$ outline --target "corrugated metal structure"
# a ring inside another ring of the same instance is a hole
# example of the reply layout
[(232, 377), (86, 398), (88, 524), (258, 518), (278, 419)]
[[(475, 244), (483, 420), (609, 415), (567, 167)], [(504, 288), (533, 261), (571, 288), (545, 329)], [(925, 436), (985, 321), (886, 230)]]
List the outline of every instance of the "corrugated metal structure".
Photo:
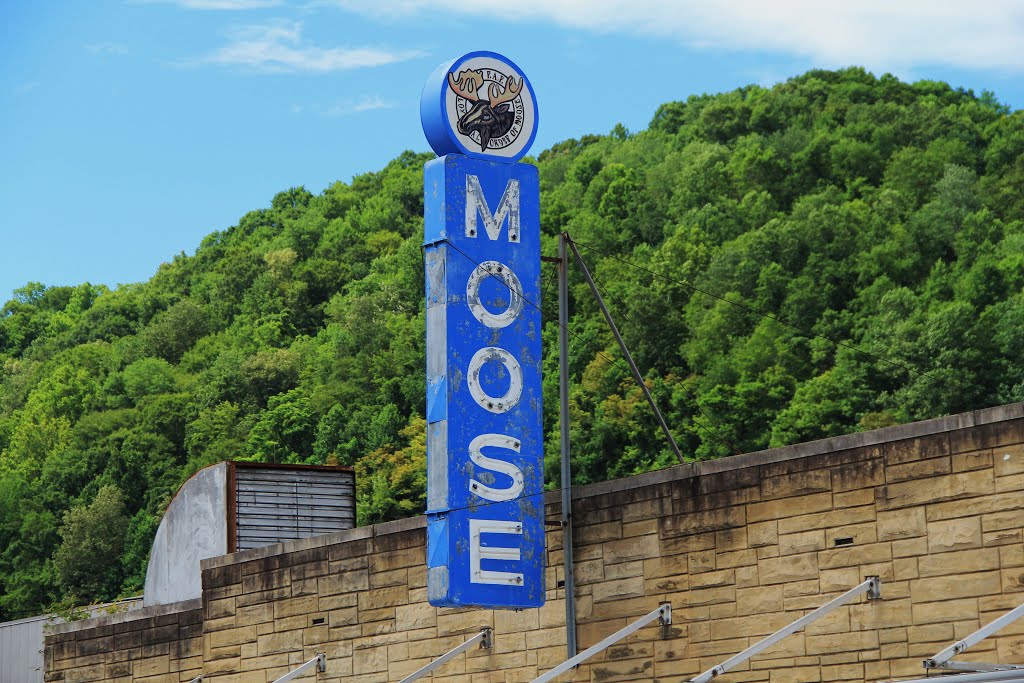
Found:
[(44, 640), (43, 627), (53, 617), (45, 615), (0, 624), (0, 683), (33, 683), (43, 680), (43, 652)]
[[(0, 623), (0, 683), (41, 683), (44, 679), (44, 627), (50, 624), (64, 622), (61, 618), (53, 613), (8, 622)], [(86, 608), (90, 616), (98, 616), (118, 612), (135, 610), (142, 607), (142, 598), (131, 598), (124, 600)]]
[(334, 467), (315, 467), (273, 466), (251, 463), (233, 463), (235, 497), (234, 502), (236, 523), (232, 547), (233, 551), (240, 551), (280, 542), (331, 533), (355, 527), (355, 502), (354, 475), (351, 470)]
[(244, 462), (221, 462), (199, 471), (182, 486), (168, 507), (156, 534), (147, 569), (145, 592), (145, 606), (168, 604), (201, 596), (200, 560), (242, 550), (349, 529), (355, 527), (355, 491), (354, 472), (350, 467), (299, 465), (284, 465)]

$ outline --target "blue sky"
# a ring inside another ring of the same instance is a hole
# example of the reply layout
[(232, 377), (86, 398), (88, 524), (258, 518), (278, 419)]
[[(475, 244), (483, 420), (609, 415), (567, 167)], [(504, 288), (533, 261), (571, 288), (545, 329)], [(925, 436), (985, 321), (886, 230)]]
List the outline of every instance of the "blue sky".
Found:
[(978, 91), (989, 90), (1014, 109), (1024, 108), (1024, 3), (1008, 0), (967, 3), (949, 0), (776, 0), (770, 4), (737, 0), (509, 0), (471, 3), (460, 0), (95, 0), (88, 2), (10, 2), (0, 4), (0, 299), (28, 282), (116, 284), (144, 280), (178, 252), (192, 253), (207, 233), (232, 226), (248, 210), (267, 206), (275, 193), (299, 184), (316, 193), (336, 180), (378, 169), (404, 149), (427, 150), (418, 119), (418, 98), (425, 79), (438, 64), (472, 50), (489, 49), (508, 55), (526, 71), (537, 93), (541, 123), (533, 153), (568, 137), (607, 132), (619, 121), (632, 130), (643, 129), (660, 103), (752, 83), (770, 85), (814, 67), (831, 68), (855, 64), (910, 80), (939, 79)]

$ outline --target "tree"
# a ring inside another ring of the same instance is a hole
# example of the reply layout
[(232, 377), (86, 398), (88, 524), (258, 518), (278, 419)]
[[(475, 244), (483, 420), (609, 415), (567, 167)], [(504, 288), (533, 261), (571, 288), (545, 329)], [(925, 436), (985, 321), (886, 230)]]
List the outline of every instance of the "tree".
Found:
[[(909, 83), (851, 68), (811, 71), (770, 88), (751, 86), (720, 94), (698, 95), (660, 106), (648, 129), (567, 139), (540, 153), (542, 254), (554, 255), (558, 233), (567, 229), (578, 244), (685, 456), (706, 458), (1024, 399), (1024, 113), (938, 82)], [(433, 155), (404, 152), (381, 169), (332, 185), (319, 195), (294, 187), (203, 239), (193, 254), (174, 254), (149, 281), (116, 287), (26, 285), (0, 308), (0, 614), (43, 608), (72, 592), (83, 602), (139, 587), (157, 520), (181, 483), (200, 468), (225, 459), (348, 464), (357, 470), (359, 518), (365, 524), (423, 511), (425, 375), (421, 166)], [(580, 484), (664, 467), (675, 460), (575, 266), (570, 269), (570, 401), (574, 474)], [(558, 485), (556, 300), (553, 273), (543, 270), (542, 314), (547, 486)], [(96, 557), (82, 539), (110, 517), (107, 554)]]
[(135, 401), (149, 395), (170, 392), (175, 386), (174, 368), (168, 362), (160, 358), (145, 358), (134, 362), (123, 370), (123, 383), (126, 394)]
[(55, 570), (62, 588), (70, 594), (85, 599), (114, 599), (121, 584), (123, 570), (120, 561), (129, 520), (126, 514), (121, 492), (116, 486), (108, 485), (100, 489), (90, 504), (73, 508), (66, 513), (59, 532), (62, 542), (54, 557)]
[(173, 363), (177, 362), (185, 352), (191, 348), (208, 330), (206, 311), (194, 301), (184, 299), (171, 306), (143, 331), (143, 346), (147, 353)]

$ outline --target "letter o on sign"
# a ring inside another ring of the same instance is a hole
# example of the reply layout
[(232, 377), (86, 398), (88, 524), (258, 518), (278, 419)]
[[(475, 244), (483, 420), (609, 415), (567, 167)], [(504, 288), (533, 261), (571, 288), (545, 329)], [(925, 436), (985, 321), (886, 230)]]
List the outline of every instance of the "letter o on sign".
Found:
[[(500, 329), (508, 326), (518, 317), (523, 305), (522, 286), (517, 276), (508, 266), (496, 261), (484, 261), (475, 268), (468, 280), (466, 289), (467, 301), (469, 308), (476, 319), (484, 325), (492, 329)], [(490, 276), (500, 280), (508, 288), (510, 295), (508, 305), (504, 311), (498, 314), (492, 313), (481, 303), (479, 291), (482, 282)]]
[[(467, 383), (472, 396), (479, 405), (492, 413), (499, 414), (506, 412), (514, 407), (518, 402), (522, 393), (523, 383), (522, 369), (519, 363), (507, 350), (497, 347), (483, 347), (475, 353), (469, 363)], [(488, 394), (480, 384), (480, 374), (484, 364), (489, 361), (500, 361), (510, 375), (510, 383), (507, 392), (502, 397), (494, 397)]]

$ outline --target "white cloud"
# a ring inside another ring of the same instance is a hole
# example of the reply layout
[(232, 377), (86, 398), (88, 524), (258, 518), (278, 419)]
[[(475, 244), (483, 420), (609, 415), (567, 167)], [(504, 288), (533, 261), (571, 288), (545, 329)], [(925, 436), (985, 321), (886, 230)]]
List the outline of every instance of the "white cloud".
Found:
[(89, 53), (97, 55), (108, 55), (119, 56), (128, 54), (129, 50), (128, 47), (122, 44), (110, 42), (102, 42), (98, 43), (86, 44), (84, 47)]
[(961, 0), (775, 0), (767, 3), (754, 0), (516, 0), (505, 3), (469, 3), (462, 0), (330, 0), (330, 4), (371, 15), (404, 15), (418, 11), (440, 11), (499, 20), (540, 20), (603, 33), (626, 32), (677, 39), (698, 48), (764, 50), (807, 57), (827, 66), (857, 64), (876, 69), (899, 70), (925, 65), (945, 65), (964, 68), (1024, 70), (1024, 4), (1018, 0), (987, 0), (972, 3)]
[(282, 0), (134, 0), (144, 4), (154, 4), (158, 3), (173, 4), (186, 9), (203, 10), (224, 10), (233, 11), (265, 8), (278, 6), (282, 4)]
[(40, 81), (32, 81), (30, 82), (26, 82), (18, 85), (13, 88), (13, 93), (17, 95), (24, 94), (36, 89), (40, 86)]
[(381, 48), (363, 47), (352, 48), (342, 47), (323, 48), (305, 43), (302, 37), (302, 22), (281, 22), (272, 24), (243, 27), (231, 35), (229, 43), (206, 56), (191, 60), (185, 64), (194, 65), (209, 64), (242, 67), (265, 72), (332, 72), (387, 65), (421, 56), (418, 51), (394, 51)]
[(335, 117), (344, 116), (369, 111), (391, 108), (395, 106), (393, 103), (383, 100), (379, 95), (363, 95), (356, 99), (348, 99), (337, 102), (325, 111), (324, 115), (328, 117)]

